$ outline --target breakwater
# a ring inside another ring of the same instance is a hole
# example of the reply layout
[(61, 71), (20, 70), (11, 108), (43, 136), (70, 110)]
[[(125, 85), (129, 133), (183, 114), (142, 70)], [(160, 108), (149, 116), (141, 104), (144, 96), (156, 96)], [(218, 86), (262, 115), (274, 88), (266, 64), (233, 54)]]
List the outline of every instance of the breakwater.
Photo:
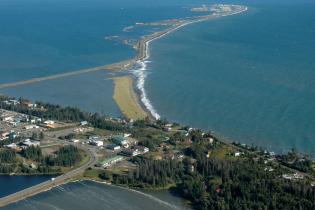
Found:
[[(53, 80), (65, 77), (73, 76), (81, 74), (103, 70), (119, 71), (131, 69), (137, 64), (146, 60), (149, 58), (149, 43), (164, 36), (184, 26), (194, 23), (208, 20), (220, 17), (228, 16), (238, 14), (247, 11), (248, 8), (245, 6), (234, 5), (230, 5), (233, 9), (229, 11), (218, 13), (214, 13), (209, 15), (201, 16), (194, 17), (186, 19), (179, 19), (173, 22), (172, 26), (171, 26), (166, 29), (141, 38), (135, 46), (134, 46), (138, 53), (134, 58), (129, 59), (119, 62), (103, 66), (91, 68), (65, 73), (48, 76), (35, 78), (27, 80), (19, 81), (10, 83), (6, 83), (0, 84), (0, 89), (13, 87), (35, 83), (44, 81), (49, 80)], [(155, 114), (152, 115), (157, 117), (154, 118), (158, 118), (159, 117)], [(141, 91), (142, 90), (138, 88)]]

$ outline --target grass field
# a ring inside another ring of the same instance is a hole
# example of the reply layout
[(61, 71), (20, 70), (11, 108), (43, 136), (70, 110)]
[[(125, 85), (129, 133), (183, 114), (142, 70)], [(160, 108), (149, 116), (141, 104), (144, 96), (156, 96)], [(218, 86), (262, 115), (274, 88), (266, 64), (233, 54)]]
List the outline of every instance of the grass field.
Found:
[(147, 115), (147, 114), (143, 109), (139, 103), (137, 99), (137, 97), (134, 91), (133, 90), (133, 81), (131, 77), (127, 76), (122, 76), (124, 77), (117, 77), (113, 78), (115, 85), (114, 91), (114, 95), (113, 97), (116, 102), (118, 105), (121, 111), (127, 118), (136, 120), (137, 119), (142, 119), (148, 116)]

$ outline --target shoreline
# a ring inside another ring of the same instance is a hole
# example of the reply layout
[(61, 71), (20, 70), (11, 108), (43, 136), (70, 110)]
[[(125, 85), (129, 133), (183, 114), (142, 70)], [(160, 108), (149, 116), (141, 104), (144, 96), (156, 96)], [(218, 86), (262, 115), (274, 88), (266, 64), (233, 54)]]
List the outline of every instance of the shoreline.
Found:
[[(155, 119), (160, 119), (161, 117), (155, 109), (147, 96), (145, 88), (146, 68), (150, 54), (150, 44), (154, 41), (163, 37), (181, 28), (191, 24), (223, 17), (230, 16), (242, 13), (248, 10), (248, 6), (228, 4), (224, 6), (229, 6), (231, 10), (218, 13), (214, 12), (206, 15), (190, 17), (189, 19), (178, 19), (169, 27), (161, 31), (156, 32), (152, 34), (143, 36), (140, 39), (134, 47), (136, 51), (135, 57), (118, 62), (102, 66), (59, 74), (35, 78), (9, 83), (0, 84), (0, 89), (6, 88), (10, 88), (18, 86), (31, 84), (44, 81), (57, 79), (92, 72), (103, 70), (118, 71), (124, 71), (128, 70), (135, 75), (134, 84), (128, 87), (130, 90), (123, 90), (124, 93), (128, 92), (133, 92), (134, 95), (133, 100), (129, 100), (132, 107), (138, 107), (136, 108), (139, 112), (146, 112), (146, 115)], [(125, 108), (121, 109), (121, 101), (115, 100), (115, 93), (113, 93), (113, 97), (121, 112), (125, 117), (130, 118), (123, 113), (130, 112), (131, 111)], [(232, 7), (236, 7), (236, 11), (233, 11)], [(134, 91), (136, 87), (137, 91)]]

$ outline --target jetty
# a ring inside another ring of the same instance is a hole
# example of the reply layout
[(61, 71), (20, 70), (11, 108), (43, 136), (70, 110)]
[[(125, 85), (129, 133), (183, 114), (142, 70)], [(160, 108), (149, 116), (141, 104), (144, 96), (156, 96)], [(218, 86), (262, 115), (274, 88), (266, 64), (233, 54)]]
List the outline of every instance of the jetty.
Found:
[[(238, 14), (247, 11), (248, 8), (246, 6), (236, 5), (226, 5), (221, 4), (212, 6), (216, 9), (214, 13), (208, 15), (192, 17), (190, 18), (172, 20), (171, 26), (165, 29), (146, 36), (143, 36), (137, 43), (134, 47), (137, 51), (137, 55), (133, 58), (129, 59), (119, 62), (107, 65), (75, 71), (59, 74), (29, 79), (30, 80), (16, 81), (18, 82), (6, 83), (0, 84), (0, 89), (8, 88), (40, 82), (48, 80), (53, 80), (65, 77), (73, 76), (81, 74), (104, 70), (118, 71), (127, 70), (131, 69), (137, 62), (145, 61), (148, 57), (148, 50), (150, 42), (160, 38), (182, 27), (193, 23), (200, 22), (220, 17), (228, 16)], [(225, 9), (228, 7), (230, 10)], [(221, 10), (221, 12), (217, 12)]]

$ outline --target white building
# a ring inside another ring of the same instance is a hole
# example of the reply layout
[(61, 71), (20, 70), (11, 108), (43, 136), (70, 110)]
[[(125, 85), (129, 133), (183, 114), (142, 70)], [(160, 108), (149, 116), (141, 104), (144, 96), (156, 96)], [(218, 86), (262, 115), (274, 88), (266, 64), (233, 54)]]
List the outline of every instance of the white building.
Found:
[(97, 140), (93, 141), (90, 141), (89, 143), (94, 146), (98, 146), (99, 147), (104, 145), (103, 141)]
[(80, 124), (82, 126), (88, 125), (88, 122), (86, 121), (81, 121)]
[(114, 144), (109, 144), (111, 145), (107, 145), (107, 149), (114, 150), (115, 151), (120, 149), (122, 148), (118, 145)]
[(16, 149), (19, 147), (14, 143), (4, 146), (11, 149)]
[(70, 142), (77, 143), (80, 141), (77, 139), (71, 139)]
[(32, 141), (29, 139), (27, 139), (22, 142), (22, 147), (26, 148), (32, 146), (36, 146), (34, 147), (39, 146), (40, 146), (40, 142), (38, 141)]
[(52, 125), (56, 123), (55, 122), (51, 120), (48, 120), (44, 121), (44, 124), (48, 125)]

